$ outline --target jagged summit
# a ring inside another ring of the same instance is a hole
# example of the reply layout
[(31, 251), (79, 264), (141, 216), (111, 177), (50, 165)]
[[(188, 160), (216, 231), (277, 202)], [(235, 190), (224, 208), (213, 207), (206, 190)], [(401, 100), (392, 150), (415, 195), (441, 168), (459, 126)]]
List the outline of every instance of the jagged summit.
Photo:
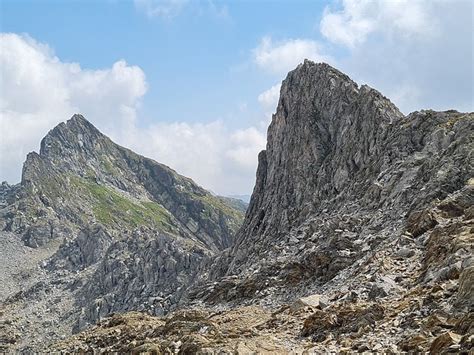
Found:
[(72, 123), (80, 125), (88, 125), (93, 127), (91, 128), (95, 128), (82, 114), (76, 113), (77, 114), (73, 114), (73, 115), (70, 119), (66, 121), (66, 125), (68, 124), (72, 124)]
[[(273, 210), (286, 210), (288, 215), (283, 215), (278, 223), (262, 224), (284, 233), (295, 218), (301, 220), (311, 211), (317, 210), (328, 200), (341, 193), (347, 186), (349, 182), (359, 181), (366, 184), (378, 174), (383, 163), (381, 156), (384, 152), (390, 126), (393, 122), (403, 120), (404, 116), (391, 102), (378, 92), (364, 85), (360, 88), (346, 75), (326, 64), (316, 64), (307, 60), (296, 69), (290, 72), (282, 84), (280, 98), (277, 109), (268, 130), (267, 147), (260, 159), (263, 166), (259, 167), (257, 181), (264, 186), (256, 185), (255, 189), (262, 191), (267, 198), (262, 200), (262, 194), (253, 194), (261, 203), (251, 202), (250, 209), (263, 210), (266, 216), (275, 216)], [(357, 191), (350, 191), (356, 195), (364, 190), (357, 187)], [(255, 217), (263, 213), (248, 213)]]
[[(55, 166), (67, 170), (72, 170), (77, 174), (82, 175), (90, 168), (94, 169), (98, 178), (109, 180), (114, 175), (111, 169), (111, 165), (118, 164), (116, 168), (126, 174), (131, 168), (127, 162), (131, 160), (142, 160), (161, 168), (169, 177), (180, 176), (177, 172), (171, 168), (152, 159), (144, 157), (135, 153), (129, 149), (114, 143), (111, 139), (101, 132), (89, 121), (82, 114), (74, 114), (69, 120), (60, 123), (48, 132), (48, 134), (41, 140), (39, 158), (35, 152), (30, 153), (32, 160), (45, 158), (48, 162), (53, 162)], [(205, 191), (189, 178), (181, 176), (179, 177), (189, 181), (192, 186), (202, 191)], [(27, 157), (24, 168), (29, 166), (29, 158)]]
[(298, 75), (297, 72), (304, 72), (312, 68), (313, 70), (315, 69), (322, 73), (326, 73), (331, 76), (340, 78), (341, 80), (345, 81), (358, 88), (358, 84), (351, 79), (348, 75), (342, 72), (336, 68), (325, 62), (315, 62), (308, 59), (304, 59), (302, 63), (301, 63), (294, 69), (290, 71), (287, 75), (288, 78), (291, 75)]
[(46, 169), (45, 164), (53, 162), (57, 165), (64, 165), (64, 162), (75, 158), (83, 152), (89, 151), (89, 154), (94, 154), (95, 151), (101, 149), (100, 142), (112, 144), (109, 138), (104, 135), (93, 125), (80, 114), (75, 114), (69, 120), (60, 123), (48, 132), (46, 136), (41, 140), (39, 154), (35, 152), (28, 153), (26, 160), (23, 166), (21, 183), (24, 184), (35, 179), (35, 168), (39, 165)]
[(59, 124), (49, 132), (42, 140), (40, 146), (40, 155), (52, 158), (56, 156), (59, 160), (63, 159), (65, 155), (70, 154), (74, 152), (87, 151), (91, 153), (99, 149), (103, 149), (112, 143), (109, 138), (104, 135), (91, 123), (79, 114), (75, 114), (67, 121)]
[(83, 132), (87, 133), (88, 132), (96, 132), (100, 133), (98, 129), (89, 121), (81, 114), (75, 113), (71, 118), (65, 122), (65, 126), (72, 131)]

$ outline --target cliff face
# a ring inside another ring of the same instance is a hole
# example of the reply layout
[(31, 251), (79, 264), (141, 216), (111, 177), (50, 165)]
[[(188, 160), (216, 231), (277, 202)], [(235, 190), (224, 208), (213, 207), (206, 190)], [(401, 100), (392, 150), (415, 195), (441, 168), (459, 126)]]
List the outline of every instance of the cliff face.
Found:
[[(432, 328), (420, 328), (423, 314), (443, 316), (451, 311), (453, 323), (471, 316), (464, 302), (472, 306), (473, 190), (474, 113), (421, 111), (405, 116), (384, 96), (367, 86), (360, 87), (343, 74), (330, 66), (307, 61), (289, 74), (282, 84), (278, 107), (268, 130), (267, 149), (260, 153), (255, 187), (243, 225), (237, 235), (235, 245), (212, 260), (200, 280), (189, 291), (187, 303), (238, 307), (249, 303), (270, 306), (290, 304), (299, 297), (317, 294), (325, 298), (326, 310), (315, 313), (305, 321), (301, 334), (312, 337), (316, 342), (327, 341), (315, 347), (315, 351), (339, 351), (345, 347), (337, 336), (360, 330), (357, 319), (369, 317), (374, 333), (387, 338), (382, 348), (393, 351), (427, 350), (438, 330), (409, 344), (402, 341)], [(405, 309), (396, 324), (402, 323), (411, 317), (414, 323), (405, 329), (393, 327), (398, 336), (388, 336), (389, 323), (386, 317), (404, 302), (426, 302), (422, 309)], [(459, 280), (464, 280), (462, 288), (471, 287), (471, 301), (462, 301), (465, 291), (455, 292)], [(429, 299), (436, 285), (440, 285), (446, 292), (431, 305)], [(371, 343), (377, 339), (365, 334), (355, 338), (361, 343)]]
[[(329, 241), (331, 255), (337, 248), (334, 244), (340, 244), (340, 249), (352, 249), (359, 258), (361, 249), (353, 244), (354, 240), (371, 236), (375, 244), (391, 233), (402, 233), (406, 218), (435, 199), (441, 199), (464, 186), (472, 175), (472, 114), (463, 114), (455, 111), (439, 112), (427, 111), (415, 112), (405, 117), (387, 98), (368, 86), (359, 86), (344, 74), (326, 64), (316, 64), (306, 60), (283, 81), (277, 110), (269, 127), (267, 149), (260, 153), (255, 187), (243, 226), (237, 235), (236, 242), (224, 264), (220, 263), (215, 270), (216, 275), (230, 275), (248, 271), (253, 272), (267, 262), (274, 263), (283, 253), (307, 252), (308, 242), (320, 248)], [(330, 256), (332, 265), (335, 258)]]
[(325, 64), (315, 65), (306, 61), (283, 81), (278, 108), (269, 127), (267, 149), (262, 153), (257, 174), (257, 184), (251, 201), (248, 215), (236, 245), (241, 245), (256, 236), (272, 235), (273, 240), (287, 233), (310, 216), (329, 208), (339, 208), (350, 200), (356, 201), (363, 197), (371, 187), (380, 171), (392, 162), (383, 159), (392, 125), (397, 125), (404, 117), (391, 102), (376, 91), (366, 86), (359, 87), (345, 75)]

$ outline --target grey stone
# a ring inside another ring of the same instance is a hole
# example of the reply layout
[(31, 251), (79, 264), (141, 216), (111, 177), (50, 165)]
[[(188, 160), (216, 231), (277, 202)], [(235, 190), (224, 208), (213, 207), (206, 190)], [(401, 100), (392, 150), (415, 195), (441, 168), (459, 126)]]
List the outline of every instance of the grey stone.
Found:
[(409, 258), (415, 255), (415, 251), (413, 249), (407, 248), (402, 248), (395, 253), (396, 257), (401, 258)]

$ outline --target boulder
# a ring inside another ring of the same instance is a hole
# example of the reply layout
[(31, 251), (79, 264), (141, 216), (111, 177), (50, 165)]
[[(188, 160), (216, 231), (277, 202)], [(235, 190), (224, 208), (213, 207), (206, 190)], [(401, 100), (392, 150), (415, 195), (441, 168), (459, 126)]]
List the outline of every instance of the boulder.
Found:
[(328, 300), (325, 296), (317, 294), (312, 295), (300, 298), (296, 301), (293, 304), (291, 308), (295, 310), (305, 307), (310, 307), (320, 309), (322, 309), (328, 306)]

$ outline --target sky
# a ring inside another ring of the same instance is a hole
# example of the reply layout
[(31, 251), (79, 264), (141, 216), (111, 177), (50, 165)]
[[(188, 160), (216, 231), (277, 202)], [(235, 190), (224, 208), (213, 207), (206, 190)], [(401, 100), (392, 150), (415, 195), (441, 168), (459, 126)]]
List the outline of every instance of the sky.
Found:
[(213, 192), (224, 195), (250, 194), (254, 186), (258, 152), (265, 148), (267, 128), (278, 101), (280, 85), (286, 74), (306, 58), (319, 62), (324, 61), (343, 71), (358, 83), (372, 86), (391, 99), (405, 114), (422, 109), (474, 111), (473, 78), (473, 0), (330, 0), (326, 1), (280, 0), (239, 1), (189, 0), (71, 0), (0, 0), (0, 180), (15, 183), (20, 180), (22, 165), (28, 152), (38, 151), (41, 138), (57, 124), (67, 120), (75, 113), (80, 113), (119, 144), (168, 165)]

